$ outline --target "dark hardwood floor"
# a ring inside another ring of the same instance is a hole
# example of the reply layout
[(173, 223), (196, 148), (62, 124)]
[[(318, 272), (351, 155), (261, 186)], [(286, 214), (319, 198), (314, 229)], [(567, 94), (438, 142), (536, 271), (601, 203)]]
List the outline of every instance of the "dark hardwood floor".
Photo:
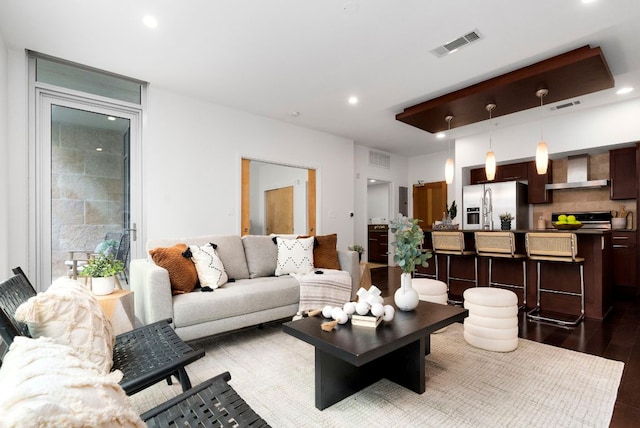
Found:
[[(636, 427), (640, 426), (640, 303), (627, 298), (616, 300), (613, 310), (603, 322), (586, 319), (578, 327), (568, 328), (527, 320), (524, 312), (520, 312), (519, 327), (519, 337), (534, 341), (624, 362), (625, 366), (615, 405), (610, 427), (617, 428)], [(392, 295), (399, 286), (401, 269), (392, 267), (371, 268), (372, 283), (382, 291), (384, 297)]]

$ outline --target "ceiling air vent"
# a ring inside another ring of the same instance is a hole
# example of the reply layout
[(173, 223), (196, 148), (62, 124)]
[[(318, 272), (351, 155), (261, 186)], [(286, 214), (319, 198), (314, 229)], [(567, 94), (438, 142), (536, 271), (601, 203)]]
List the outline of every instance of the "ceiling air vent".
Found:
[(390, 169), (390, 155), (381, 152), (369, 151), (369, 165), (383, 168)]
[(550, 110), (558, 110), (574, 106), (581, 104), (579, 100), (575, 100), (577, 101), (573, 101), (555, 106), (550, 108)]
[(456, 39), (436, 48), (431, 51), (434, 55), (438, 57), (442, 57), (474, 42), (480, 39), (481, 37), (480, 33), (476, 30), (474, 30)]

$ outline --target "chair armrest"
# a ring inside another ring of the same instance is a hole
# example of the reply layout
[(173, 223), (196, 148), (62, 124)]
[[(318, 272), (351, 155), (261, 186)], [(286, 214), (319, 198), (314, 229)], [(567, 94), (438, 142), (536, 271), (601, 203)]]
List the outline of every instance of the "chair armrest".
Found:
[(131, 291), (134, 291), (135, 312), (138, 319), (145, 325), (166, 319), (173, 319), (173, 302), (171, 288), (168, 271), (146, 259), (137, 259), (130, 262), (130, 277), (129, 282)]
[(358, 290), (360, 281), (360, 266), (358, 253), (354, 251), (346, 250), (338, 250), (338, 259), (342, 270), (350, 273), (352, 280), (352, 287), (351, 298), (354, 299)]

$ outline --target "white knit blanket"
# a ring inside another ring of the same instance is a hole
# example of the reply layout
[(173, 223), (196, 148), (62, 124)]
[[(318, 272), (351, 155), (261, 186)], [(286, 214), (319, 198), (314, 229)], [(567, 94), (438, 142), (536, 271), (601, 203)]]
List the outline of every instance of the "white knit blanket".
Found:
[[(320, 309), (327, 305), (342, 307), (347, 302), (351, 300), (352, 284), (351, 275), (345, 271), (326, 269), (317, 269), (307, 274), (290, 274), (300, 282), (300, 292), (299, 313), (306, 310), (316, 309)], [(322, 271), (324, 274), (316, 274), (315, 271)]]

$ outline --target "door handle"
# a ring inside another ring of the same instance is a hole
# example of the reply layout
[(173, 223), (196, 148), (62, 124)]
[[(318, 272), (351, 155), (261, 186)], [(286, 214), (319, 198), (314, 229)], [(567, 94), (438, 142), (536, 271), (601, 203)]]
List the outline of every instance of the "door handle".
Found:
[(137, 225), (136, 223), (132, 223), (132, 227), (128, 229), (123, 229), (126, 231), (131, 233), (131, 240), (133, 241), (137, 241)]

